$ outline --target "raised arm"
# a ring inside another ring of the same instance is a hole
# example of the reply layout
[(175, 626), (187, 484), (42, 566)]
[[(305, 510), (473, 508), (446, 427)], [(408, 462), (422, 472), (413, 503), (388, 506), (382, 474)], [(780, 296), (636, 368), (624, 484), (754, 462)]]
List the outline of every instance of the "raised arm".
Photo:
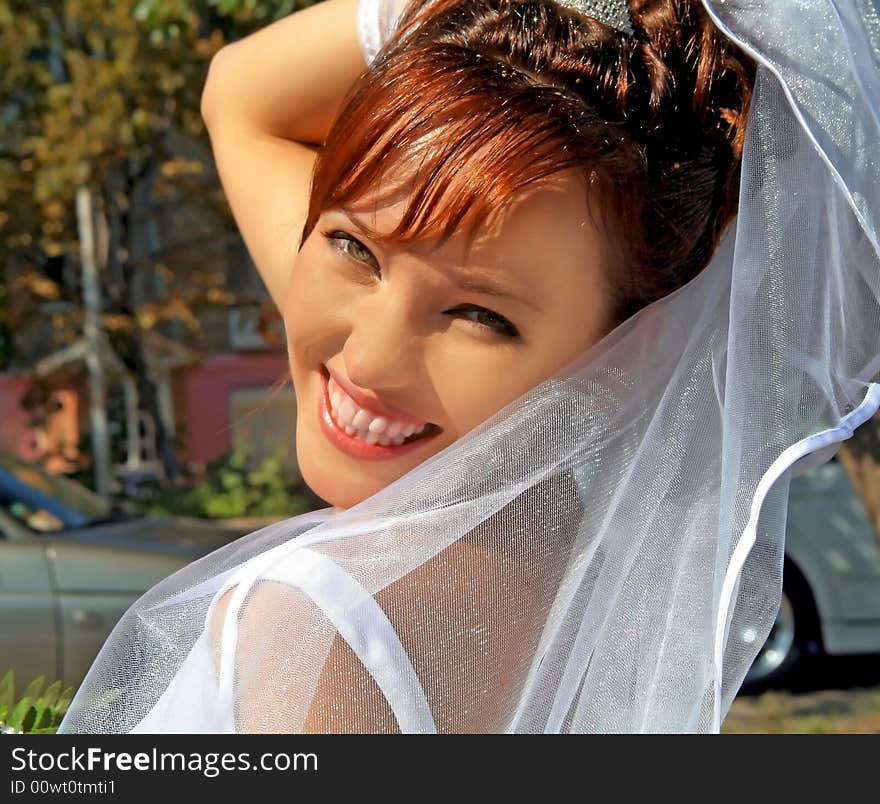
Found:
[(306, 217), (311, 174), (318, 144), (322, 143), (344, 95), (365, 67), (356, 27), (358, 0), (327, 0), (297, 12), (221, 49), (213, 58), (202, 96), (201, 113), (207, 127), (220, 177), (235, 219), (251, 256), (275, 304), (280, 309)]

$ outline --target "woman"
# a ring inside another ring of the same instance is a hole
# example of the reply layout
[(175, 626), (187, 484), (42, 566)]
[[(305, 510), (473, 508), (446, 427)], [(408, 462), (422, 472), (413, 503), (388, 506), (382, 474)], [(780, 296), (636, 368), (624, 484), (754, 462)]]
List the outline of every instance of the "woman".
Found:
[[(202, 107), (227, 195), (251, 254), (284, 318), (299, 410), (296, 450), (308, 486), (338, 508), (348, 508), (399, 477), (578, 356), (624, 318), (687, 281), (704, 266), (735, 210), (744, 126), (754, 72), (753, 61), (719, 35), (697, 2), (646, 5), (639, 40), (554, 3), (414, 3), (408, 11), (432, 14), (412, 41), (403, 40), (365, 74), (355, 30), (355, 9), (361, 10), (361, 41), (366, 38), (370, 19), (395, 3), (329, 1), (313, 6), (222, 50), (213, 62)], [(419, 447), (387, 460), (352, 459), (329, 442), (319, 427), (314, 400), (327, 376), (368, 407), (380, 400), (401, 413), (393, 419), (417, 427), (431, 423)], [(462, 288), (462, 282), (492, 281), (502, 296)], [(354, 93), (332, 131), (331, 116), (350, 87)], [(329, 133), (310, 192), (312, 159)], [(473, 242), (474, 229), (491, 210), (494, 214)], [(461, 382), (462, 365), (479, 381)]]
[[(415, 0), (365, 73), (358, 54), (370, 56), (392, 6), (327, 0), (222, 50), (212, 65), (202, 105), (224, 186), (250, 252), (284, 317), (298, 410), (296, 452), (305, 481), (334, 507), (264, 529), (190, 566), (146, 594), (117, 626), (72, 707), (63, 730), (414, 731), (715, 730), (778, 607), (787, 478), (794, 462), (841, 439), (876, 407), (877, 292), (874, 186), (842, 184), (809, 146), (823, 125), (801, 128), (767, 68), (758, 123), (749, 122), (756, 62), (733, 42), (733, 23), (754, 25), (759, 11), (727, 3), (725, 24), (696, 0), (584, 3)], [(762, 58), (788, 40), (793, 8), (766, 10)], [(864, 166), (877, 147), (875, 130), (854, 151), (838, 144), (837, 166)], [(816, 2), (797, 16), (805, 42), (828, 21)], [(828, 187), (820, 210), (810, 194), (790, 207), (777, 188)], [(751, 168), (775, 168), (739, 175), (748, 124), (752, 126)], [(858, 93), (842, 115), (870, 126)], [(854, 10), (844, 27), (852, 36), (873, 30)], [(797, 253), (821, 233), (800, 228), (804, 220), (828, 227), (811, 252)], [(750, 201), (745, 219), (730, 228), (741, 197)], [(841, 321), (865, 325), (840, 337)]]

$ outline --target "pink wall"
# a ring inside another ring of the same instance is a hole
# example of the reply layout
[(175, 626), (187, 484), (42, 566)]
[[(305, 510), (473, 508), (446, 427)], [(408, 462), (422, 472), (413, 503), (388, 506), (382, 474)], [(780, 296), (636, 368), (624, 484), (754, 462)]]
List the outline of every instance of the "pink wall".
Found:
[[(200, 364), (180, 369), (174, 376), (177, 425), (183, 436), (186, 447), (184, 459), (206, 463), (226, 453), (232, 446), (230, 399), (236, 389), (264, 388), (269, 389), (289, 373), (286, 350), (265, 352), (223, 353), (213, 355)], [(26, 459), (37, 460), (48, 447), (57, 447), (62, 441), (75, 446), (81, 434), (87, 427), (85, 389), (78, 389), (75, 382), (58, 381), (57, 396), (64, 408), (52, 417), (45, 433), (28, 428), (28, 414), (20, 408), (20, 401), (29, 384), (27, 378), (14, 374), (0, 374), (0, 448), (13, 452)], [(63, 466), (47, 467), (52, 471), (63, 471)]]
[(32, 437), (28, 424), (28, 415), (20, 406), (20, 401), (28, 387), (29, 383), (26, 379), (17, 375), (3, 374), (0, 378), (0, 447), (19, 454), (23, 457), (31, 459), (35, 457), (31, 443)]
[(241, 388), (271, 387), (282, 377), (289, 373), (286, 351), (249, 353), (225, 353), (213, 355), (197, 366), (188, 368), (181, 372), (182, 392), (182, 415), (178, 426), (184, 431), (187, 460), (207, 462), (213, 460), (227, 452), (232, 446), (232, 437), (229, 400), (232, 391)]
[[(0, 448), (18, 455), (25, 459), (37, 461), (47, 452), (62, 450), (73, 458), (80, 432), (79, 419), (80, 415), (77, 383), (58, 376), (52, 384), (56, 400), (61, 406), (59, 411), (50, 416), (45, 429), (32, 429), (29, 425), (29, 414), (21, 408), (20, 403), (31, 382), (24, 376), (16, 374), (0, 374)], [(65, 471), (68, 462), (60, 458), (44, 464), (49, 471)]]

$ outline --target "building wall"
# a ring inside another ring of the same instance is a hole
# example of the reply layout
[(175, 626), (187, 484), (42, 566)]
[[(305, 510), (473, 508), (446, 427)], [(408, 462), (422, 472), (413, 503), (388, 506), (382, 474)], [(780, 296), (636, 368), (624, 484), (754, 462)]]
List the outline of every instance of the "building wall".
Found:
[(288, 467), (295, 466), (295, 400), (290, 383), (269, 402), (274, 384), (289, 374), (286, 352), (263, 352), (259, 353), (225, 353), (213, 355), (197, 366), (186, 369), (182, 377), (183, 414), (180, 422), (184, 429), (187, 460), (208, 462), (226, 453), (232, 446), (234, 434), (239, 433), (251, 439), (261, 452), (265, 438), (277, 445), (290, 446), (285, 451)]
[[(30, 428), (29, 413), (21, 407), (23, 397), (31, 386), (30, 380), (21, 374), (0, 374), (0, 448), (16, 454), (28, 460), (41, 461), (47, 453), (62, 451), (73, 455), (81, 433), (80, 416), (82, 393), (78, 379), (59, 376), (49, 381), (60, 409), (49, 417), (45, 429)], [(69, 468), (69, 463), (59, 457), (45, 462), (48, 471), (61, 472)]]
[[(205, 464), (223, 455), (232, 448), (235, 435), (239, 433), (251, 441), (260, 455), (275, 446), (283, 447), (286, 468), (295, 469), (295, 397), (289, 381), (280, 391), (274, 387), (289, 374), (286, 351), (268, 350), (257, 352), (227, 352), (212, 355), (199, 364), (176, 370), (173, 377), (176, 424), (184, 446), (183, 461)], [(53, 377), (52, 388), (62, 408), (50, 418), (45, 432), (29, 428), (28, 413), (21, 408), (21, 399), (30, 386), (28, 378), (17, 374), (0, 374), (0, 447), (29, 460), (40, 461), (46, 452), (58, 448), (65, 442), (71, 451), (88, 429), (87, 388), (76, 378)], [(46, 465), (50, 471), (64, 471), (68, 466), (57, 460)]]

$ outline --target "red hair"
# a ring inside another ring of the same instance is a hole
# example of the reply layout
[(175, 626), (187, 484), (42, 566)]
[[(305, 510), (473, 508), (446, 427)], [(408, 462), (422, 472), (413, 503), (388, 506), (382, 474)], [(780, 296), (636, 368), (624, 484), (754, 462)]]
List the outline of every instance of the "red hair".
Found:
[(370, 233), (377, 239), (401, 242), (432, 237), (446, 238), (466, 224), (472, 233), (494, 210), (500, 210), (528, 186), (562, 170), (575, 169), (584, 175), (591, 212), (599, 211), (611, 254), (619, 255), (608, 279), (614, 295), (611, 325), (685, 283), (706, 265), (736, 210), (744, 126), (754, 81), (755, 63), (715, 29), (698, 0), (633, 0), (630, 5), (636, 34), (632, 39), (597, 21), (548, 0), (414, 0), (403, 15), (396, 34), (352, 88), (316, 160), (303, 242), (325, 208), (350, 206), (368, 193), (380, 200), (397, 190), (382, 180), (387, 167), (403, 168), (408, 178), (409, 201), (398, 226), (391, 233)]

